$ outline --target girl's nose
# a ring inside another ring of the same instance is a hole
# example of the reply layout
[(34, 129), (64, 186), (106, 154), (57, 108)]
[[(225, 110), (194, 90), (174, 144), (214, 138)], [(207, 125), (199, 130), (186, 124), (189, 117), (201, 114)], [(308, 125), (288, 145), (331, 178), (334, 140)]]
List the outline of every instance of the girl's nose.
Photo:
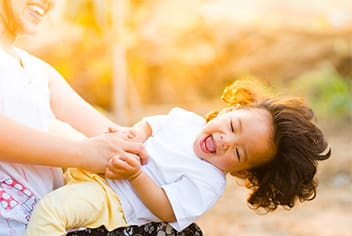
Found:
[(221, 143), (224, 150), (226, 150), (230, 147), (234, 145), (235, 141), (235, 135), (231, 134), (222, 134), (220, 137)]

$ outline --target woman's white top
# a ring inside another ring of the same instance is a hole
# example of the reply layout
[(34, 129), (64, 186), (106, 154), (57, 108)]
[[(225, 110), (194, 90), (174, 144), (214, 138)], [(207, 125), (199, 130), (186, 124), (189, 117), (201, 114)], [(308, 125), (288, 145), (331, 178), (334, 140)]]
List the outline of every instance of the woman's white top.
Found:
[[(143, 170), (155, 180), (165, 191), (174, 211), (177, 221), (170, 224), (177, 230), (180, 231), (186, 227), (211, 208), (223, 193), (226, 182), (225, 174), (212, 165), (196, 156), (193, 149), (193, 142), (205, 124), (205, 120), (194, 113), (178, 108), (173, 108), (168, 115), (158, 115), (145, 118), (152, 128), (153, 134), (145, 143), (145, 148), (149, 155), (149, 160), (146, 165), (142, 166)], [(115, 181), (109, 180), (110, 185), (120, 198), (128, 224), (133, 225), (140, 225), (152, 221), (161, 221), (156, 216), (151, 213), (138, 197), (131, 186), (128, 181)]]
[[(54, 115), (51, 109), (47, 74), (43, 71), (43, 62), (39, 59), (29, 54), (22, 50), (17, 49), (23, 64), (23, 67), (13, 58), (0, 49), (0, 113), (20, 123), (43, 131), (47, 131), (49, 120), (54, 119)], [(0, 226), (2, 229), (8, 225), (12, 225), (8, 222), (17, 222), (15, 225), (27, 224), (29, 218), (35, 204), (42, 196), (63, 184), (63, 177), (61, 168), (56, 168), (43, 166), (0, 162)]]

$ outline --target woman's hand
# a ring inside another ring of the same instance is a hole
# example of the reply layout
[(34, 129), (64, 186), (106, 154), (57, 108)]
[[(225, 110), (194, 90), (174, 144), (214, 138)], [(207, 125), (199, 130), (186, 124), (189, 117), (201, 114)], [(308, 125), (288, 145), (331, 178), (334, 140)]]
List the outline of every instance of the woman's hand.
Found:
[[(147, 138), (143, 130), (137, 127), (132, 127), (134, 128), (128, 127), (123, 127), (119, 126), (121, 127), (109, 127), (107, 132), (105, 133), (120, 133), (122, 136), (124, 140), (131, 142), (144, 143), (144, 142)], [(138, 156), (134, 156), (134, 158), (139, 160), (142, 165), (144, 165), (148, 160), (148, 155), (140, 155), (137, 157)], [(131, 152), (133, 153), (138, 155), (138, 153)]]
[(125, 138), (132, 141), (139, 142), (143, 143), (147, 138), (144, 132), (144, 130), (139, 129), (141, 128), (133, 127), (109, 127), (107, 132), (118, 132), (122, 134), (124, 134)]
[[(85, 169), (98, 173), (104, 173), (108, 170), (109, 161), (117, 156), (124, 157), (130, 157), (136, 159), (147, 160), (147, 154), (142, 143), (132, 141), (127, 138), (125, 134), (121, 133), (105, 133), (105, 134), (90, 138), (79, 141), (81, 146), (80, 150), (82, 159), (80, 166)], [(107, 176), (115, 177), (115, 175), (109, 172), (108, 171)]]

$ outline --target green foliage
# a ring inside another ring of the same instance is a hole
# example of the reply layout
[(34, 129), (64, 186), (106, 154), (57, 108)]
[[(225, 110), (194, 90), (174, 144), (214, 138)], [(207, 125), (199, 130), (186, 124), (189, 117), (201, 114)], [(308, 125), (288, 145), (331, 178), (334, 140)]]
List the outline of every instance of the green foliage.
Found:
[(352, 119), (352, 83), (348, 79), (343, 77), (332, 68), (328, 66), (321, 69), (304, 73), (296, 79), (290, 84), (290, 88), (297, 94), (305, 97), (317, 115), (323, 117), (332, 119), (343, 118)]

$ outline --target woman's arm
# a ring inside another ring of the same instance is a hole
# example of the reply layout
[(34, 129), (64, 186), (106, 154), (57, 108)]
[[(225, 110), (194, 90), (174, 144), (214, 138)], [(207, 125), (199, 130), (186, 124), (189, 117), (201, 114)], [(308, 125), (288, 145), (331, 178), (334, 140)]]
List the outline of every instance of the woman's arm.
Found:
[[(109, 119), (99, 112), (76, 93), (56, 70), (42, 60), (42, 64), (44, 69), (48, 75), (49, 80), (50, 98), (51, 107), (57, 118), (71, 125), (72, 127), (88, 137), (94, 137), (110, 130), (121, 131), (122, 134), (124, 129)], [(126, 138), (121, 135), (120, 140), (115, 148), (116, 154), (123, 156), (129, 156), (138, 155), (142, 162), (145, 163), (148, 157), (143, 145), (132, 140), (126, 140)]]
[(109, 127), (113, 127), (118, 130), (119, 125), (118, 125), (106, 117), (89, 104), (81, 97), (77, 94), (57, 71), (49, 65), (42, 61), (44, 69), (47, 73), (49, 78), (50, 100), (51, 106), (54, 113), (57, 118), (68, 123), (75, 129), (82, 133), (88, 137), (95, 136), (107, 131)]
[(74, 167), (83, 168), (100, 173), (104, 173), (109, 160), (116, 155), (123, 156), (132, 156), (137, 153), (141, 159), (147, 159), (147, 155), (142, 144), (126, 139), (124, 134), (116, 133), (103, 134), (110, 127), (120, 128), (116, 124), (106, 118), (76, 94), (57, 72), (42, 60), (43, 73), (48, 73), (51, 98), (51, 104), (55, 114), (59, 118), (75, 127), (86, 135), (91, 137), (95, 137), (82, 140), (71, 140), (55, 136), (23, 125), (5, 116), (0, 114), (0, 161), (63, 167)]
[(132, 152), (137, 153), (141, 156), (147, 156), (142, 143), (129, 141), (125, 139), (124, 134), (118, 133), (107, 133), (92, 138), (75, 140), (71, 139), (67, 139), (34, 129), (19, 123), (0, 114), (0, 161), (13, 162), (27, 164), (31, 164), (62, 167), (64, 168), (71, 167), (83, 168), (94, 172), (101, 173), (105, 172), (109, 161), (116, 155), (133, 157), (136, 156), (127, 152)]
[(81, 166), (81, 149), (80, 145), (76, 145), (75, 141), (63, 139), (29, 127), (21, 124), (0, 114), (0, 155), (1, 161), (14, 162), (43, 165), (58, 166), (66, 167), (71, 166)]

